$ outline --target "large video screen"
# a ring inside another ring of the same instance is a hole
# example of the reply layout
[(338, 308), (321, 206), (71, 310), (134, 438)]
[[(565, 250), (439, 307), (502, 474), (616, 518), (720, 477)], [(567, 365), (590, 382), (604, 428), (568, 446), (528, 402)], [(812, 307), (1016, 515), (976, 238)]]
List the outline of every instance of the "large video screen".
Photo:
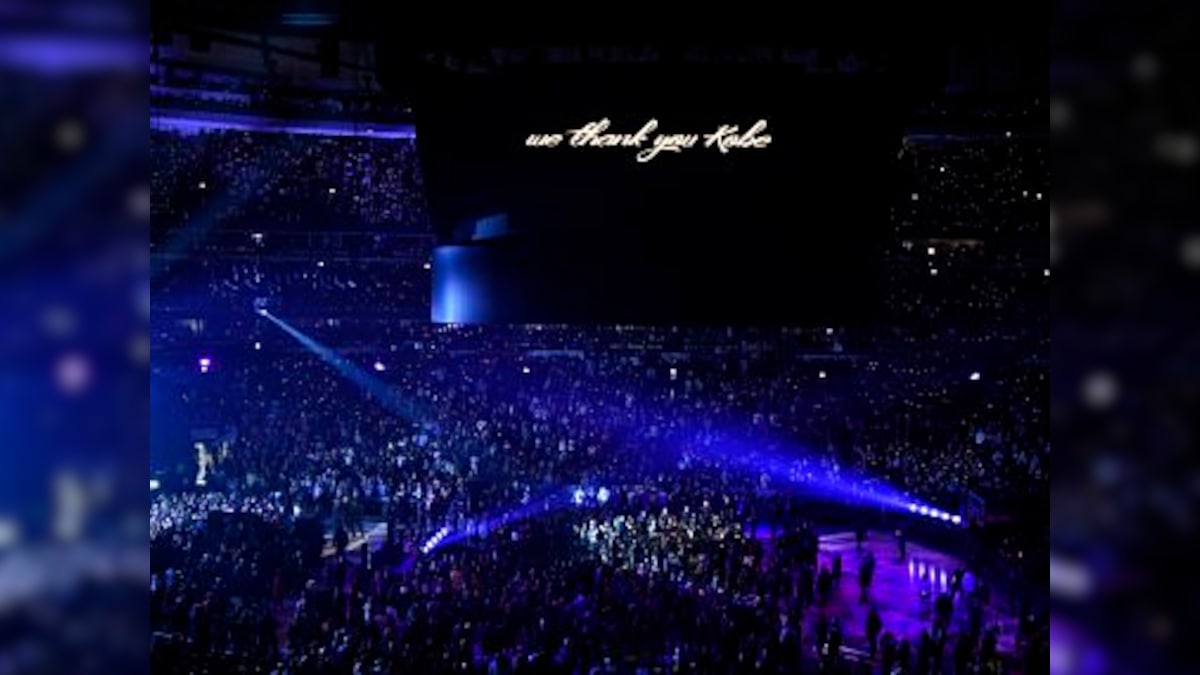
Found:
[(901, 82), (890, 72), (815, 74), (803, 68), (681, 65), (580, 65), (503, 69), (489, 73), (438, 73), (427, 76), (417, 107), (417, 138), (439, 245), (445, 247), (434, 260), (434, 320), (458, 322), (639, 322), (773, 324), (853, 323), (878, 308), (879, 244), (885, 231), (896, 154), (901, 145), (906, 101), (897, 95)]

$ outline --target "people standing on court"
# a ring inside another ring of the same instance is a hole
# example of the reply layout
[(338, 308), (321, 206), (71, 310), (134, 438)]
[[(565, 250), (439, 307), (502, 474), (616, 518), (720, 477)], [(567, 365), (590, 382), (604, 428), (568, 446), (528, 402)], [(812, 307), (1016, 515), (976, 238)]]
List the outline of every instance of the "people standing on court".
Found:
[(874, 659), (877, 652), (878, 642), (879, 636), (882, 630), (882, 620), (876, 608), (873, 604), (866, 619), (866, 633), (868, 637), (870, 648), (870, 657)]
[(817, 577), (817, 588), (819, 604), (823, 607), (829, 602), (832, 594), (833, 582), (832, 575), (828, 568), (822, 565)]
[(868, 551), (863, 557), (860, 563), (859, 575), (860, 593), (860, 604), (866, 604), (868, 601), (868, 596), (869, 588), (872, 582), (875, 568), (875, 558), (872, 552)]
[(881, 667), (881, 673), (889, 675), (893, 672), (893, 666), (897, 664), (898, 650), (897, 642), (894, 635), (889, 630), (883, 634), (881, 641), (882, 646)]

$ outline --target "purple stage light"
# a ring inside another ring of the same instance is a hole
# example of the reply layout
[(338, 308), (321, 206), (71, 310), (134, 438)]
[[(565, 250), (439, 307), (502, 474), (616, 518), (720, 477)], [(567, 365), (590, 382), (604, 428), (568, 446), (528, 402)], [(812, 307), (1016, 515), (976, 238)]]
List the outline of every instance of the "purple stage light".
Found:
[(923, 506), (919, 508), (919, 512), (921, 516), (926, 516), (930, 514), (930, 509), (927, 507)]
[(373, 365), (373, 369), (377, 372), (383, 372), (386, 370), (386, 366), (382, 362), (377, 360)]
[(952, 523), (956, 525), (960, 525), (962, 522), (962, 518), (958, 515), (954, 515), (951, 519)]
[(918, 510), (918, 506), (914, 503), (910, 503), (908, 507), (909, 512), (912, 513), (916, 513)]

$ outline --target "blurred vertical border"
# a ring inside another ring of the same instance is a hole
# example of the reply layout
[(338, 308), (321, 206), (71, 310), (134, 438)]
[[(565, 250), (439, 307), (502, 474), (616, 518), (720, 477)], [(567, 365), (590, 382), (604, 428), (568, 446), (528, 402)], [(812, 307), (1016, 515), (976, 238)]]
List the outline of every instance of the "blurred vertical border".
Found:
[(0, 455), (0, 673), (126, 673), (145, 671), (148, 637), (147, 468), (148, 364), (148, 240), (150, 205), (147, 96), (148, 4), (127, 2), (28, 0), (0, 0)]
[(1197, 8), (1194, 3), (1057, 1), (1053, 6), (1050, 122), (1054, 173), (1050, 216), (1053, 314), (1052, 431), (1057, 458), (1052, 469), (1050, 586), (1052, 601), (1052, 673), (1178, 673), (1195, 660), (1189, 636), (1197, 621), (1195, 570), (1200, 481), (1196, 433), (1200, 415), (1200, 335), (1196, 332), (1200, 308), (1200, 222), (1199, 218), (1200, 105)]

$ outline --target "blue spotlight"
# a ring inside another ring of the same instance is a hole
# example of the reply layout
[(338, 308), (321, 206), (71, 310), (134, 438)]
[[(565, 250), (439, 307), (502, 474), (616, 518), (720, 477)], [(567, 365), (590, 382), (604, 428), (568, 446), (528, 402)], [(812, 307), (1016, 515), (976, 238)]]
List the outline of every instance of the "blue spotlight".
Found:
[(910, 513), (917, 513), (918, 509), (918, 508), (917, 504), (913, 503), (908, 504), (908, 509)]
[(929, 508), (925, 506), (920, 506), (919, 511), (920, 515), (924, 516), (928, 516), (930, 514), (930, 510)]
[(951, 522), (956, 525), (960, 525), (962, 523), (962, 519), (960, 515), (955, 515), (951, 517)]
[(373, 369), (377, 372), (383, 372), (386, 370), (386, 366), (380, 361), (376, 360), (373, 365)]
[(585, 494), (584, 490), (578, 487), (573, 493), (572, 497), (572, 501), (576, 506), (580, 506), (584, 503)]
[(940, 515), (941, 520), (946, 521), (950, 521), (951, 517), (949, 513), (943, 512)]
[(449, 533), (451, 529), (447, 526), (444, 526), (432, 536), (422, 545), (421, 550), (423, 554), (428, 554), (438, 546)]
[(421, 418), (425, 415), (423, 408), (414, 402), (403, 397), (385, 382), (377, 379), (369, 372), (327, 346), (320, 343), (274, 315), (266, 314), (266, 318), (305, 347), (376, 399), (395, 414), (407, 419)]
[(596, 498), (599, 504), (603, 505), (609, 500), (610, 494), (608, 489), (604, 487), (600, 487), (596, 494)]

